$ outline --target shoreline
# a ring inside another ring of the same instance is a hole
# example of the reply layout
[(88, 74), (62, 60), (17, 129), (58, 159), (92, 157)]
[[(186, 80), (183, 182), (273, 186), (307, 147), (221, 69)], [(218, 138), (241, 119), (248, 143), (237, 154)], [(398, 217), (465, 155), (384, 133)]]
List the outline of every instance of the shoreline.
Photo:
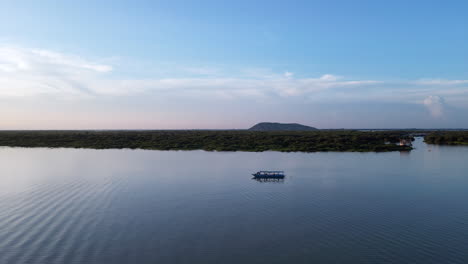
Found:
[(267, 151), (290, 152), (371, 152), (410, 151), (413, 147), (396, 145), (403, 138), (412, 140), (407, 131), (389, 131), (367, 132), (349, 130), (329, 131), (234, 131), (230, 130), (208, 131), (200, 131), (186, 130), (184, 131), (0, 131), (0, 146), (11, 147), (26, 147), (104, 149), (134, 149), (157, 150), (193, 150), (262, 152)]

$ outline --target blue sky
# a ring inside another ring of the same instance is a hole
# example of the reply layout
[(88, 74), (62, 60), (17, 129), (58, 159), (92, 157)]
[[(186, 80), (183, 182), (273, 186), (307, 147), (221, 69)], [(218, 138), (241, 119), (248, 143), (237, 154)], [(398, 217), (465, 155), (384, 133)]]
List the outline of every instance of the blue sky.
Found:
[(83, 129), (106, 128), (112, 129), (225, 128), (245, 128), (262, 121), (297, 122), (322, 128), (358, 128), (453, 127), (468, 128), (468, 15), (468, 2), (464, 1), (4, 1), (0, 10), (0, 129)]

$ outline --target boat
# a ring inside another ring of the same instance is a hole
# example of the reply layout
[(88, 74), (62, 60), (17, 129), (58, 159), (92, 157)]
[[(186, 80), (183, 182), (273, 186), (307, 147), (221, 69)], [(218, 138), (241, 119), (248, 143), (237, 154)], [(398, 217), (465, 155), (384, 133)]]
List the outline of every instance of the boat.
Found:
[(253, 174), (254, 178), (284, 178), (285, 176), (284, 171), (259, 171)]

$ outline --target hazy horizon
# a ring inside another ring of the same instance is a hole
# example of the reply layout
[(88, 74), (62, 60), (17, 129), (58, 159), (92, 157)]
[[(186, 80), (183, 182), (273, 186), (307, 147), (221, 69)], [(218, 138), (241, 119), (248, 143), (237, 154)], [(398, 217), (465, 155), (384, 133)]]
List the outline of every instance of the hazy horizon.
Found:
[[(222, 130), (249, 130), (250, 127), (234, 128), (235, 127), (227, 128), (193, 128), (187, 127), (185, 128), (123, 128), (94, 128), (72, 129), (74, 128), (66, 129), (57, 128), (55, 129), (0, 129), (0, 131), (147, 131), (184, 130)], [(326, 128), (315, 127), (311, 125), (307, 125), (318, 129), (319, 130), (468, 130), (468, 128), (454, 127), (446, 127), (440, 128), (428, 127), (424, 128), (412, 127), (383, 128), (367, 127), (356, 127), (352, 128), (348, 127)]]
[(245, 129), (259, 122), (299, 123), (323, 129), (468, 128), (468, 36), (466, 32), (468, 3), (464, 1), (394, 1), (386, 3), (367, 0), (357, 4), (346, 1), (296, 1), (289, 3), (278, 1), (101, 1), (46, 1), (16, 1), (3, 4), (0, 13), (0, 130), (123, 129)]

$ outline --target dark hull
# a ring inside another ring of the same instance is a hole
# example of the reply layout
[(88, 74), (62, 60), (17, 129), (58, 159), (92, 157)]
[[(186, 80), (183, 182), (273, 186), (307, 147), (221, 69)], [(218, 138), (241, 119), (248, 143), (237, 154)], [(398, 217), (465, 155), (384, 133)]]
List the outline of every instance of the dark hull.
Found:
[(255, 177), (253, 178), (270, 178), (281, 179), (285, 177), (285, 175), (265, 175), (251, 174)]

